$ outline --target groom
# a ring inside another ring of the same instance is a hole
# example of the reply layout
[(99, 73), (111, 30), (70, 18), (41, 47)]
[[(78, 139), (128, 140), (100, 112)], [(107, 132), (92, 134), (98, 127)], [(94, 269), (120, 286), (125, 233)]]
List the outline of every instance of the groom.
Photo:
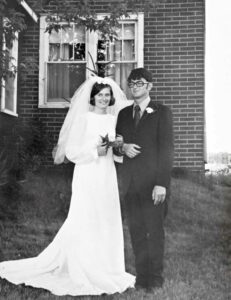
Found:
[(124, 144), (120, 152), (123, 156), (123, 163), (118, 165), (118, 175), (122, 184), (130, 234), (135, 257), (135, 263), (137, 276), (135, 286), (137, 289), (142, 288), (149, 289), (162, 287), (163, 281), (164, 229), (163, 225), (167, 210), (167, 200), (169, 192), (170, 179), (173, 157), (173, 143), (172, 120), (171, 112), (166, 106), (156, 103), (150, 99), (149, 93), (152, 87), (152, 74), (147, 70), (143, 68), (133, 69), (128, 78), (128, 85), (134, 100), (134, 105), (127, 107), (120, 111), (117, 122), (116, 133), (122, 135), (124, 140)]

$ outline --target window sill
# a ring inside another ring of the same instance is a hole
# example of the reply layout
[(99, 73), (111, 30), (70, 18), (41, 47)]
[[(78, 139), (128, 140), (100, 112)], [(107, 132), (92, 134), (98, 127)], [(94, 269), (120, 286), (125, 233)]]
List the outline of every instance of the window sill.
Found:
[(58, 109), (69, 108), (70, 104), (68, 103), (48, 103), (44, 104), (40, 104), (39, 103), (38, 108), (45, 109), (49, 108), (53, 109), (58, 108)]
[(18, 114), (7, 109), (1, 109), (0, 112), (10, 115), (16, 117), (18, 117)]

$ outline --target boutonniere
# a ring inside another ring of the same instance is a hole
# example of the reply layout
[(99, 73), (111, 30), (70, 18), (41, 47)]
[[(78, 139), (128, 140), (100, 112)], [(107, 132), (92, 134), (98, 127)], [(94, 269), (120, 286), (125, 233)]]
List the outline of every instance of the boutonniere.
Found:
[(148, 107), (147, 106), (146, 111), (148, 114), (154, 113), (154, 109), (150, 107)]

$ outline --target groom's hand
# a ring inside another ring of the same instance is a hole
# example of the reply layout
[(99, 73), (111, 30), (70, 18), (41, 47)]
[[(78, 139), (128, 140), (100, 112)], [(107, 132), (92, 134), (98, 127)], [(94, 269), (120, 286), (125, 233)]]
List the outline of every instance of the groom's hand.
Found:
[(133, 158), (137, 156), (137, 155), (141, 153), (142, 152), (138, 149), (142, 149), (141, 148), (139, 145), (135, 144), (128, 144), (124, 143), (123, 146), (122, 151), (123, 149), (123, 151), (129, 158)]
[(155, 185), (157, 186), (154, 186), (152, 193), (152, 198), (154, 202), (154, 205), (158, 205), (159, 203), (163, 203), (166, 197), (166, 188), (161, 186)]

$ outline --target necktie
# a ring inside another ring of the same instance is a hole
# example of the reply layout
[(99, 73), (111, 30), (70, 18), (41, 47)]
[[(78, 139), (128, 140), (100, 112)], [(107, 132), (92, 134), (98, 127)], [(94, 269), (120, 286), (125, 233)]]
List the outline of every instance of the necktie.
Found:
[(135, 112), (134, 115), (134, 122), (136, 128), (140, 120), (140, 110), (141, 110), (139, 105), (136, 105), (134, 108)]

